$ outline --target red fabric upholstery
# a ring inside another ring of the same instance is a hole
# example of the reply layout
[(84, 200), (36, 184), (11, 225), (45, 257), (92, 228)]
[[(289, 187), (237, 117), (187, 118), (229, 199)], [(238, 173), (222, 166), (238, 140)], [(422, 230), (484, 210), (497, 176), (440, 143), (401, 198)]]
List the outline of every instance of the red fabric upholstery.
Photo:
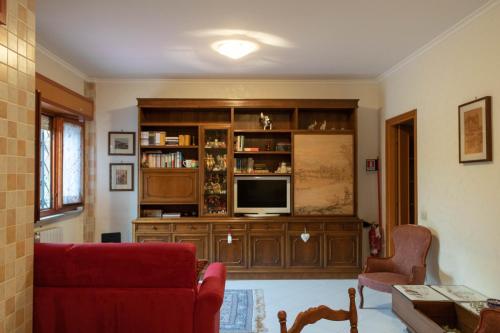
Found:
[(368, 258), (365, 269), (358, 277), (358, 287), (361, 298), (361, 302), (360, 307), (363, 307), (363, 287), (366, 286), (373, 289), (384, 292), (391, 292), (392, 285), (401, 284), (422, 284), (425, 282), (426, 268), (426, 258), (431, 244), (432, 238), (431, 232), (426, 228), (422, 226), (410, 225), (403, 225), (395, 228), (393, 236), (395, 255), (389, 258)]
[(480, 319), (479, 324), (475, 332), (476, 333), (496, 333), (500, 332), (500, 309), (483, 309), (480, 314)]
[(35, 244), (34, 308), (34, 332), (42, 333), (85, 332), (103, 332), (130, 333), (134, 332), (163, 333), (219, 333), (219, 311), (223, 298), (225, 282), (225, 267), (220, 264), (213, 264), (208, 267), (206, 277), (198, 291), (196, 277), (195, 247), (189, 244), (147, 243), (149, 244)]

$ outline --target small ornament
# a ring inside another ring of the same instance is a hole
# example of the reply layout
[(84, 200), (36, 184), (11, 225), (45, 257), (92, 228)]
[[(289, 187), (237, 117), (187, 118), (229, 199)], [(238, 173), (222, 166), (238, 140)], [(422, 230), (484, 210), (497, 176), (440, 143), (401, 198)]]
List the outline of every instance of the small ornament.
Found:
[(326, 130), (326, 127), (327, 123), (325, 119), (320, 126), (320, 130), (324, 130), (322, 131)]
[(315, 129), (317, 125), (317, 121), (316, 120), (308, 126), (308, 130), (313, 130)]
[(232, 244), (232, 237), (231, 228), (228, 229), (227, 242), (228, 244)]
[(310, 239), (310, 235), (307, 231), (306, 227), (304, 227), (304, 231), (301, 235), (301, 239), (302, 239), (304, 243), (308, 243), (306, 242)]
[(263, 130), (270, 129), (268, 130), (272, 130), (272, 122), (269, 116), (263, 114), (263, 112), (261, 112), (259, 120), (262, 126), (263, 126)]

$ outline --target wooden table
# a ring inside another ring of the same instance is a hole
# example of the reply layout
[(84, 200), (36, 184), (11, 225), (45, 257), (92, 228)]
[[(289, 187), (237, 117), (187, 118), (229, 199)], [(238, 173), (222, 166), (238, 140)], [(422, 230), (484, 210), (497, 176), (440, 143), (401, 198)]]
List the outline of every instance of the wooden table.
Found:
[(406, 325), (409, 332), (416, 333), (446, 333), (450, 331), (442, 327), (446, 325), (450, 329), (458, 329), (463, 333), (473, 333), (478, 324), (479, 316), (477, 312), (470, 309), (470, 305), (479, 304), (483, 304), (483, 300), (470, 302), (460, 302), (452, 299), (427, 286), (410, 286), (421, 288), (420, 290), (425, 291), (425, 288), (430, 288), (427, 295), (420, 297), (417, 292), (413, 293), (411, 289), (407, 293), (404, 286), (393, 286), (392, 291), (392, 310)]

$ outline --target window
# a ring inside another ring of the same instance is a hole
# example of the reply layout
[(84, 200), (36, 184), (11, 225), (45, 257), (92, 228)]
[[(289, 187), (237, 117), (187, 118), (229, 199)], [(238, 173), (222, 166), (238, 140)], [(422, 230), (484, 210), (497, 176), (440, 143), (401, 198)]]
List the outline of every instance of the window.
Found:
[(83, 204), (83, 194), (84, 156), (83, 152), (84, 134), (84, 128), (82, 123), (75, 119), (62, 116), (45, 113), (42, 111), (40, 116), (39, 131), (39, 198), (39, 216), (44, 217), (60, 213), (74, 209)]

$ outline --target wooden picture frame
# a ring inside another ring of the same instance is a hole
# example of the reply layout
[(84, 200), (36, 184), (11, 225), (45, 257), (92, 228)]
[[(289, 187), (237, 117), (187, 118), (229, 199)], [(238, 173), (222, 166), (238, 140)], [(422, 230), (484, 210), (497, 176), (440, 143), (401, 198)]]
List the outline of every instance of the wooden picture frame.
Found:
[(294, 171), (294, 216), (353, 216), (355, 212), (355, 200), (354, 196), (355, 178), (353, 171), (355, 162), (354, 155), (355, 148), (353, 134), (331, 134), (326, 132), (313, 134), (306, 133), (293, 135), (294, 151), (293, 155)]
[(135, 156), (135, 132), (108, 132), (108, 155), (134, 156)]
[(459, 163), (465, 163), (487, 161), (492, 161), (492, 139), (491, 116), (491, 95), (462, 104), (458, 107), (459, 131)]
[(7, 24), (7, 0), (0, 0), (0, 24), (5, 25)]
[(110, 191), (134, 191), (134, 163), (110, 163), (109, 186)]

